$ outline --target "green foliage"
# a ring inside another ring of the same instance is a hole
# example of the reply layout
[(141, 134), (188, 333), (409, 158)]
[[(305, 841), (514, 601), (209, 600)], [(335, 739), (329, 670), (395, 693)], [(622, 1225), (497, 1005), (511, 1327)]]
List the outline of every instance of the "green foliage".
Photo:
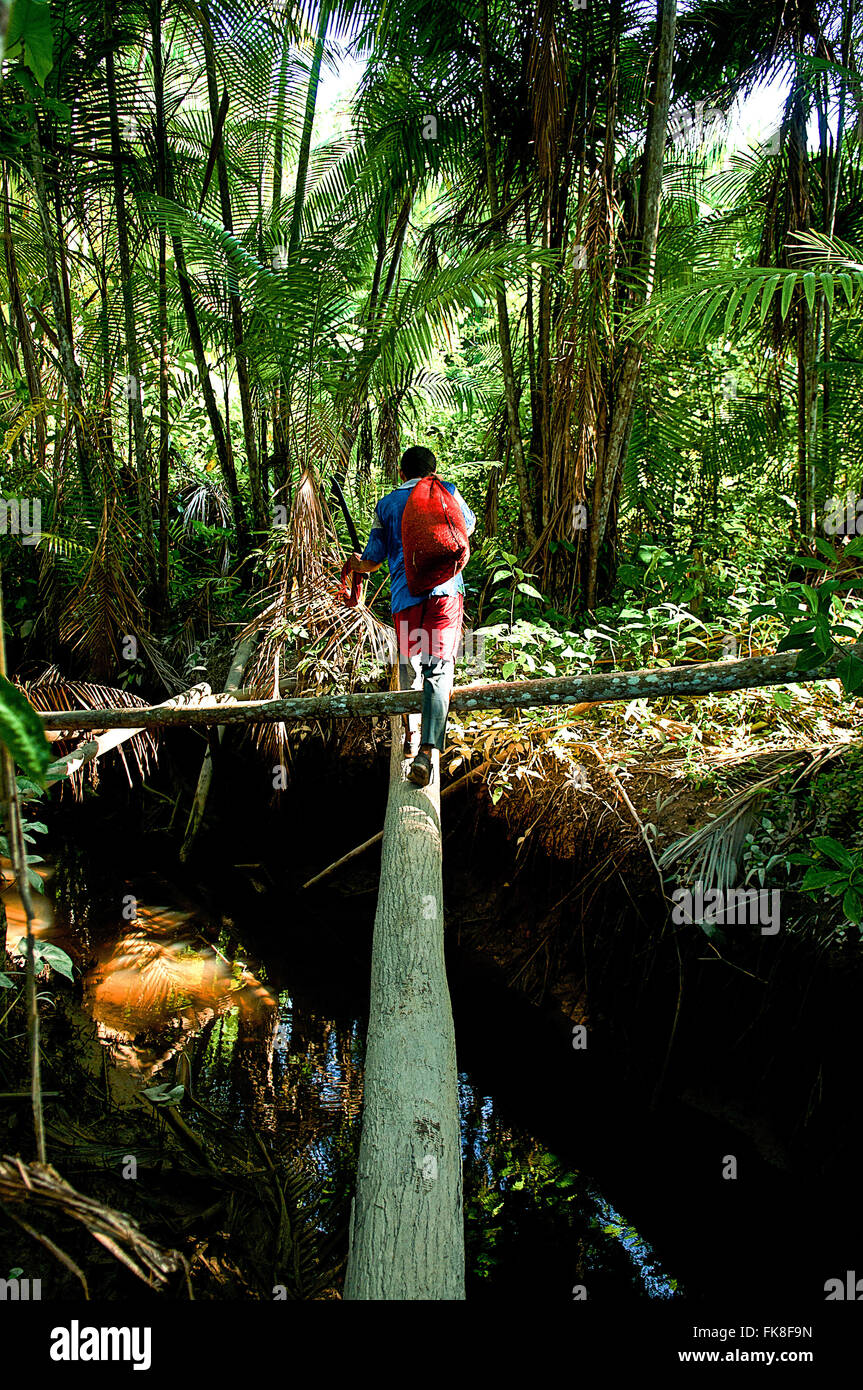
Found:
[[(778, 645), (777, 651), (798, 651), (797, 669), (802, 672), (813, 671), (834, 655), (842, 656), (837, 673), (847, 694), (854, 694), (863, 684), (863, 658), (847, 649), (847, 638), (859, 641), (863, 627), (863, 605), (858, 601), (847, 601), (847, 590), (863, 587), (863, 579), (853, 573), (837, 574), (839, 559), (835, 548), (820, 537), (814, 542), (823, 558), (797, 557), (797, 563), (821, 573), (821, 581), (816, 585), (804, 582), (793, 582), (783, 585), (772, 603), (755, 605), (752, 616), (769, 615), (782, 619), (787, 630)], [(851, 558), (863, 556), (863, 536), (851, 542), (845, 549), (844, 556)], [(845, 599), (838, 622), (834, 611), (839, 597)]]
[[(56, 972), (71, 980), (73, 979), (73, 962), (67, 953), (52, 943), (34, 939), (33, 946), (34, 961), (37, 972), (45, 966), (49, 966)], [(27, 956), (27, 939), (22, 937), (14, 949), (16, 954), (23, 957)]]
[[(761, 886), (781, 887), (787, 896), (782, 918), (791, 932), (805, 932), (826, 943), (842, 943), (850, 926), (863, 927), (860, 916), (863, 858), (863, 749), (852, 744), (840, 760), (832, 760), (812, 778), (801, 779), (797, 771), (787, 774), (767, 802), (757, 824), (747, 833), (743, 859), (746, 883), (755, 879)], [(809, 831), (809, 848), (803, 852), (793, 848), (803, 830)]]
[(811, 842), (811, 847), (815, 855), (796, 854), (789, 856), (791, 862), (807, 866), (801, 887), (804, 892), (820, 897), (825, 894), (841, 899), (842, 910), (848, 922), (860, 927), (863, 937), (863, 850), (853, 853), (831, 836), (815, 836)]
[(34, 708), (18, 688), (4, 676), (0, 675), (0, 742), (6, 746), (16, 764), (30, 777), (40, 782), (44, 780), (48, 768), (52, 761), (51, 751), (40, 720)]
[(35, 77), (40, 87), (44, 89), (45, 81), (54, 64), (51, 12), (48, 0), (13, 0), (10, 11), (3, 58), (13, 60), (18, 59)]

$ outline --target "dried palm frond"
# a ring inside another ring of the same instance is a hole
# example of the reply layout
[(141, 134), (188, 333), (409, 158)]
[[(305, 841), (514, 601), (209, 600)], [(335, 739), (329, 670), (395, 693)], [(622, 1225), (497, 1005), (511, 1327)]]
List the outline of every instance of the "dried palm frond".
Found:
[[(238, 637), (261, 633), (260, 642), (246, 678), (247, 687), (260, 699), (277, 698), (284, 678), (290, 679), (295, 694), (349, 689), (358, 678), (382, 672), (396, 658), (394, 629), (382, 622), (363, 604), (348, 608), (338, 597), (342, 561), (334, 526), (313, 473), (308, 469), (301, 477), (294, 496), (288, 531), (273, 533), (275, 549), (260, 613)], [(285, 725), (260, 726), (256, 733), (257, 743), (281, 759), (289, 744)]]
[[(218, 527), (227, 530), (231, 524), (231, 505), (226, 486), (220, 477), (212, 473), (194, 473), (181, 489), (180, 498), (183, 504), (182, 527), (189, 532), (196, 522), (211, 527)], [(220, 574), (228, 574), (232, 556), (228, 540), (224, 539), (215, 558)]]
[(143, 624), (143, 612), (138, 594), (140, 577), (135, 562), (135, 548), (118, 500), (106, 498), (94, 540), (90, 543), (86, 570), (75, 587), (61, 618), (60, 639), (86, 651), (94, 672), (103, 677), (121, 661), (121, 644), (125, 634), (138, 634)]
[(705, 889), (726, 890), (736, 884), (739, 873), (739, 862), (746, 835), (754, 825), (757, 811), (768, 789), (774, 785), (781, 774), (777, 772), (734, 795), (711, 821), (667, 847), (659, 859), (660, 868), (665, 869), (675, 864), (685, 871), (687, 881), (702, 883)]
[(728, 890), (738, 882), (740, 858), (747, 833), (752, 829), (762, 801), (795, 761), (808, 752), (811, 761), (800, 776), (810, 776), (829, 758), (837, 755), (844, 745), (830, 746), (782, 753), (778, 755), (778, 766), (752, 784), (744, 786), (724, 802), (710, 821), (666, 847), (658, 860), (661, 870), (677, 864), (690, 882), (701, 882), (705, 889)]
[[(149, 1285), (168, 1283), (168, 1275), (184, 1266), (183, 1255), (159, 1245), (144, 1234), (130, 1216), (78, 1192), (49, 1165), (35, 1163), (25, 1164), (20, 1158), (5, 1156), (0, 1161), (0, 1204), (27, 1206), (28, 1214), (35, 1211), (46, 1215), (69, 1218), (80, 1223), (132, 1273)], [(8, 1214), (31, 1235), (45, 1245), (86, 1284), (81, 1271), (52, 1241), (25, 1222), (14, 1211)]]
[[(93, 683), (70, 680), (63, 677), (54, 665), (33, 681), (19, 683), (23, 692), (36, 710), (43, 712), (124, 707), (129, 708), (146, 707), (149, 702), (120, 688)], [(147, 774), (156, 755), (159, 730), (143, 730), (113, 749), (120, 756), (128, 778), (132, 782), (131, 770), (126, 754), (130, 755), (136, 774), (143, 779)], [(69, 779), (76, 795), (81, 796), (85, 776), (94, 786), (98, 783), (99, 766), (97, 760), (85, 763)], [(52, 738), (57, 747), (57, 757), (70, 750), (76, 741), (76, 735), (67, 735)]]

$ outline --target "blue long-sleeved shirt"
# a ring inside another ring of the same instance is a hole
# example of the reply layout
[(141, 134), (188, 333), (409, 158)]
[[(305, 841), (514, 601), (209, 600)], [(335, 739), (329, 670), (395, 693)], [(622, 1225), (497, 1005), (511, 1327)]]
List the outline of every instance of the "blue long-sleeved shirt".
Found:
[[(402, 518), (411, 488), (420, 480), (415, 478), (404, 482), (380, 499), (376, 507), (369, 539), (361, 559), (377, 564), (387, 561), (390, 575), (392, 613), (398, 613), (429, 596), (425, 594), (413, 595), (408, 588), (405, 572), (401, 533)], [(476, 517), (461, 496), (455, 484), (442, 481), (444, 486), (458, 501), (464, 517), (468, 535), (474, 533)], [(463, 576), (459, 575), (430, 591), (432, 596), (449, 596), (464, 592)]]

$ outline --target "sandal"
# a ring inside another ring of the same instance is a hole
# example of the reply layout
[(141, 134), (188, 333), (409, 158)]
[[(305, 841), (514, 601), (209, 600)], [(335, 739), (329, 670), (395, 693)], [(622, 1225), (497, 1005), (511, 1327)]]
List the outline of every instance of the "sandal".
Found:
[(421, 752), (414, 759), (407, 775), (408, 779), (414, 784), (421, 787), (427, 786), (432, 781), (432, 761), (429, 754)]

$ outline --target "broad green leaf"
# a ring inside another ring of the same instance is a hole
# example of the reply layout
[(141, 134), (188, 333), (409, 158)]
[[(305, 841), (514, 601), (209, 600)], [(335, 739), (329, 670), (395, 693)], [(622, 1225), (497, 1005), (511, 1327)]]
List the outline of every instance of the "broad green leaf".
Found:
[(819, 606), (818, 592), (811, 586), (804, 583), (800, 587), (807, 598), (812, 609), (817, 610)]
[(811, 645), (807, 636), (801, 633), (788, 632), (780, 641), (777, 645), (777, 653), (783, 653), (794, 650), (803, 651), (809, 649)]
[(740, 314), (738, 324), (738, 329), (742, 330), (748, 319), (755, 301), (762, 288), (762, 282), (760, 279), (753, 282), (749, 287), (746, 294)]
[(849, 888), (846, 892), (843, 899), (843, 910), (847, 919), (856, 925), (860, 925), (863, 920), (863, 900), (858, 892), (853, 888)]
[(4, 676), (0, 675), (0, 742), (6, 745), (14, 761), (27, 775), (40, 782), (44, 782), (47, 770), (52, 760), (51, 750), (36, 711), (20, 690)]
[(847, 876), (838, 870), (812, 867), (807, 871), (802, 884), (803, 890), (812, 890), (847, 882)]
[(854, 867), (854, 858), (846, 848), (834, 838), (829, 836), (819, 836), (812, 839), (812, 846), (845, 868), (850, 869)]
[(817, 647), (810, 646), (800, 652), (795, 665), (795, 669), (801, 673), (807, 672), (816, 668), (824, 663), (825, 657)]
[(786, 275), (782, 290), (781, 303), (781, 316), (783, 321), (787, 315), (796, 283), (796, 274), (790, 273)]
[(39, 958), (49, 964), (53, 970), (71, 980), (73, 979), (73, 962), (66, 952), (52, 943), (46, 942), (39, 942), (36, 947)]
[(13, 981), (9, 979), (9, 977), (3, 973), (0, 973), (0, 988), (6, 989), (15, 987)]
[[(35, 968), (39, 970), (43, 964), (47, 964), (58, 973), (73, 980), (73, 962), (66, 952), (51, 943), (33, 940)], [(27, 952), (27, 937), (22, 937), (15, 948), (16, 954), (26, 958)]]
[(779, 283), (782, 278), (781, 273), (770, 277), (764, 285), (760, 310), (760, 319), (763, 324), (766, 317), (774, 293)]
[[(9, 18), (6, 40), (6, 54), (18, 57), (33, 73), (40, 87), (44, 87), (45, 80), (53, 66), (53, 42), (50, 7), (46, 0), (13, 0)], [(20, 55), (15, 51), (20, 43), (21, 49)]]
[(812, 311), (814, 307), (816, 284), (816, 278), (814, 272), (805, 272), (802, 281), (804, 291), (809, 309)]
[(850, 694), (856, 692), (863, 684), (863, 659), (854, 655), (848, 655), (841, 660), (837, 669), (837, 675), (846, 693)]
[(724, 336), (727, 337), (735, 311), (742, 295), (743, 291), (743, 285), (736, 287), (727, 306), (724, 322)]
[(821, 274), (821, 282), (828, 305), (832, 310), (834, 301), (834, 278), (831, 272), (823, 271)]

